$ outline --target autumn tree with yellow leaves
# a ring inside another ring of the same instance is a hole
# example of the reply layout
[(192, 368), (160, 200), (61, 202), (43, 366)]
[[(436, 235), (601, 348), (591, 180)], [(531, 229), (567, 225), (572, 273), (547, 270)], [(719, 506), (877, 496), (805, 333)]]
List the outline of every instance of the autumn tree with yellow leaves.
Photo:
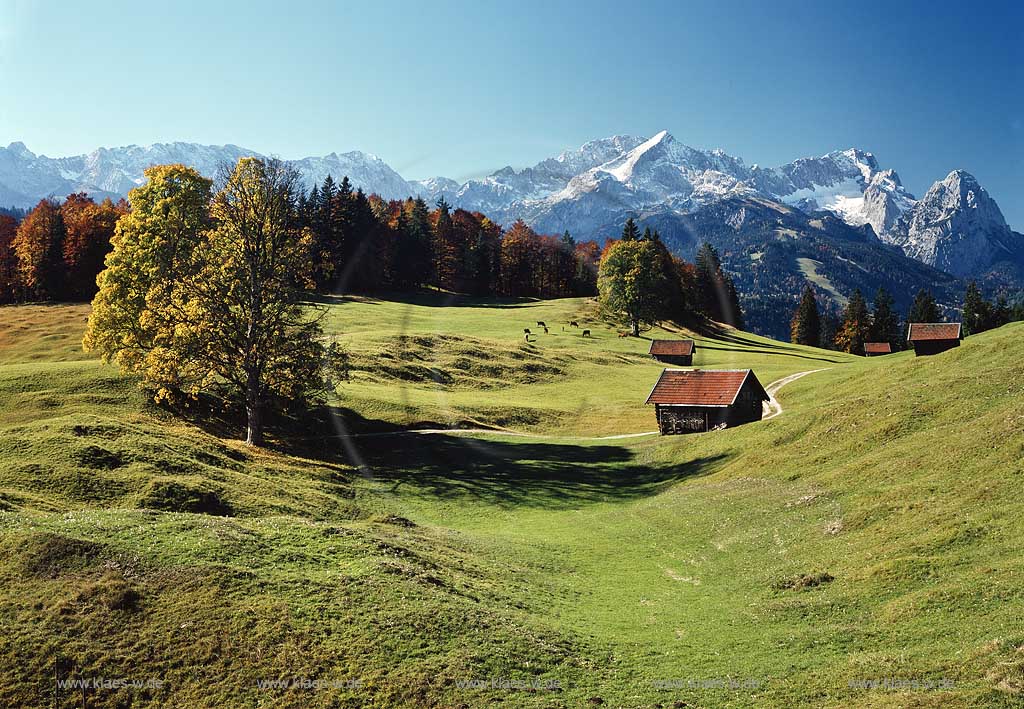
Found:
[(223, 388), (246, 406), (246, 443), (260, 446), (264, 440), (265, 416), (268, 407), (297, 403), (307, 405), (323, 398), (340, 372), (341, 357), (336, 345), (325, 343), (319, 322), (324, 312), (305, 301), (313, 270), (309, 232), (297, 226), (296, 203), (299, 189), (297, 172), (280, 161), (244, 158), (232, 169), (224, 169), (219, 191), (213, 195), (211, 181), (182, 165), (156, 166), (146, 171), (147, 182), (129, 194), (132, 211), (118, 222), (106, 270), (101, 273), (84, 345), (127, 370), (141, 375), (158, 400)]

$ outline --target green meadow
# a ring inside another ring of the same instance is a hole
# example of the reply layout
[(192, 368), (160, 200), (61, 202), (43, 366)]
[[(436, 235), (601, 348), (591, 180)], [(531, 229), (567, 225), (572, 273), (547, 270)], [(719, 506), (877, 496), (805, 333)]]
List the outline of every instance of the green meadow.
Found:
[[(0, 706), (83, 706), (83, 690), (60, 688), (54, 677), (158, 680), (150, 686), (87, 689), (89, 707), (481, 707), (1019, 707), (1024, 690), (1024, 361), (1020, 323), (969, 338), (958, 349), (927, 359), (904, 353), (865, 360), (729, 330), (697, 336), (697, 368), (752, 368), (763, 384), (816, 369), (777, 392), (784, 413), (768, 421), (703, 435), (609, 438), (655, 430), (654, 413), (642, 404), (662, 367), (648, 358), (649, 337), (691, 336), (674, 325), (624, 339), (584, 301), (484, 301), (426, 295), (416, 299), (340, 298), (326, 302), (325, 332), (346, 347), (352, 371), (329, 410), (307, 420), (278, 422), (268, 451), (244, 447), (231, 412), (167, 411), (150, 403), (135, 381), (79, 351), (87, 306), (0, 307), (0, 664)], [(407, 433), (450, 426), (491, 432)]]

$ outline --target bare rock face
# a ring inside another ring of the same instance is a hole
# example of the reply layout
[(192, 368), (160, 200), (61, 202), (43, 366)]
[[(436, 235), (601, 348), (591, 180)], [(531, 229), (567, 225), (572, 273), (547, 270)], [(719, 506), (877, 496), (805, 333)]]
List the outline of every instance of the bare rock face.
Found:
[(1010, 229), (997, 204), (971, 174), (961, 170), (954, 170), (944, 180), (934, 183), (925, 196), (883, 235), (884, 240), (900, 247), (908, 256), (953, 274), (966, 277), (977, 275), (999, 262), (1020, 260), (1024, 252), (1024, 238)]

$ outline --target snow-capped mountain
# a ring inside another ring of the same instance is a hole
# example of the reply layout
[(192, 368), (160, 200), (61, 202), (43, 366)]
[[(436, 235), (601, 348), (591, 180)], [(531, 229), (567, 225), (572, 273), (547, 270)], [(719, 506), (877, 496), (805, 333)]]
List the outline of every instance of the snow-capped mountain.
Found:
[(891, 170), (880, 170), (875, 158), (871, 153), (856, 149), (833, 152), (817, 158), (803, 158), (777, 168), (761, 169), (755, 168), (752, 183), (761, 193), (806, 211), (825, 210), (834, 212), (849, 224), (857, 226), (869, 223), (877, 234), (882, 234), (906, 211), (913, 208), (915, 200), (903, 187), (897, 174)]
[(855, 148), (803, 159), (775, 168), (748, 167), (743, 160), (719, 150), (701, 150), (681, 144), (665, 130), (648, 139), (624, 135), (586, 144), (580, 149), (518, 172), (507, 167), (482, 180), (472, 180), (455, 189), (450, 180), (435, 178), (422, 194), (433, 199), (441, 194), (460, 207), (490, 212), (506, 223), (520, 217), (542, 230), (559, 231), (565, 229), (590, 237), (625, 210), (640, 214), (650, 210), (686, 213), (721, 199), (761, 196), (809, 211), (826, 210), (835, 212), (853, 226), (868, 224), (880, 235), (916, 204), (893, 170), (881, 170), (872, 154)]
[(795, 161), (775, 168), (752, 167), (720, 150), (701, 150), (679, 143), (665, 130), (648, 139), (623, 135), (592, 143), (519, 172), (507, 167), (482, 180), (471, 180), (457, 188), (436, 178), (421, 195), (433, 199), (442, 194), (456, 206), (486, 212), (506, 225), (519, 217), (541, 232), (556, 233), (567, 230), (581, 238), (600, 238), (615, 235), (627, 215), (649, 220), (665, 214), (684, 215), (725, 199), (763, 198), (808, 212), (829, 211), (854, 227), (868, 225), (883, 242), (900, 247), (909, 256), (958, 275), (982, 275), (1000, 262), (1010, 262), (1024, 274), (1024, 237), (1010, 230), (996, 204), (968, 173), (957, 171), (935, 185), (920, 202), (904, 188), (896, 171), (881, 168), (872, 153), (853, 148)]
[[(665, 130), (649, 138), (622, 135), (596, 140), (521, 170), (505, 167), (486, 177), (460, 183), (444, 177), (408, 182), (378, 157), (358, 151), (292, 160), (309, 188), (331, 174), (337, 180), (347, 175), (355, 187), (392, 199), (418, 194), (432, 203), (442, 196), (455, 206), (482, 212), (506, 226), (520, 217), (540, 232), (557, 233), (567, 230), (579, 238), (602, 239), (616, 234), (627, 215), (649, 220), (661, 215), (684, 215), (726, 199), (766, 199), (807, 212), (829, 211), (854, 227), (869, 225), (882, 241), (900, 247), (909, 256), (961, 275), (981, 275), (992, 265), (1009, 259), (1024, 275), (1024, 237), (1010, 230), (996, 204), (970, 175), (959, 170), (933, 186), (919, 203), (902, 185), (896, 171), (881, 168), (872, 153), (852, 148), (769, 168), (751, 165), (720, 150), (702, 150), (682, 144)], [(176, 143), (98, 149), (86, 155), (58, 159), (34, 154), (20, 142), (0, 149), (0, 205), (30, 207), (41, 198), (85, 191), (98, 197), (124, 195), (143, 180), (143, 170), (152, 164), (184, 163), (211, 177), (221, 165), (257, 152), (233, 145), (217, 146)]]
[[(52, 158), (32, 153), (24, 144), (17, 142), (0, 149), (0, 204), (7, 206), (30, 207), (44, 197), (52, 196), (61, 198), (72, 192), (84, 191), (96, 197), (121, 197), (144, 181), (143, 171), (151, 165), (177, 163), (185, 164), (208, 176), (215, 176), (221, 164), (231, 165), (244, 156), (260, 156), (258, 152), (232, 145), (212, 146), (177, 142), (173, 143), (98, 149), (88, 154), (64, 158)], [(353, 151), (290, 161), (299, 171), (308, 187), (321, 182), (329, 174), (338, 179), (347, 175), (355, 186), (388, 198), (403, 198), (416, 190), (380, 158), (363, 152)]]

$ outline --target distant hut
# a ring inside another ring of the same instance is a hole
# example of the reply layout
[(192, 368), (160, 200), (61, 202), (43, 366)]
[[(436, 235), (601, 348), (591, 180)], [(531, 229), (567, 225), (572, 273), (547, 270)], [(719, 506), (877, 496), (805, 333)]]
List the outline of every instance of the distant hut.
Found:
[(649, 353), (652, 357), (660, 362), (682, 366), (691, 366), (696, 343), (692, 340), (653, 340), (650, 347)]
[(646, 404), (654, 404), (661, 435), (703, 432), (719, 427), (730, 427), (762, 419), (762, 402), (771, 399), (751, 370), (698, 370), (664, 369), (647, 399)]
[(889, 354), (893, 351), (890, 342), (864, 342), (864, 350), (865, 356), (869, 357)]
[(917, 356), (937, 354), (959, 346), (962, 334), (961, 323), (910, 323), (907, 340), (912, 345)]

